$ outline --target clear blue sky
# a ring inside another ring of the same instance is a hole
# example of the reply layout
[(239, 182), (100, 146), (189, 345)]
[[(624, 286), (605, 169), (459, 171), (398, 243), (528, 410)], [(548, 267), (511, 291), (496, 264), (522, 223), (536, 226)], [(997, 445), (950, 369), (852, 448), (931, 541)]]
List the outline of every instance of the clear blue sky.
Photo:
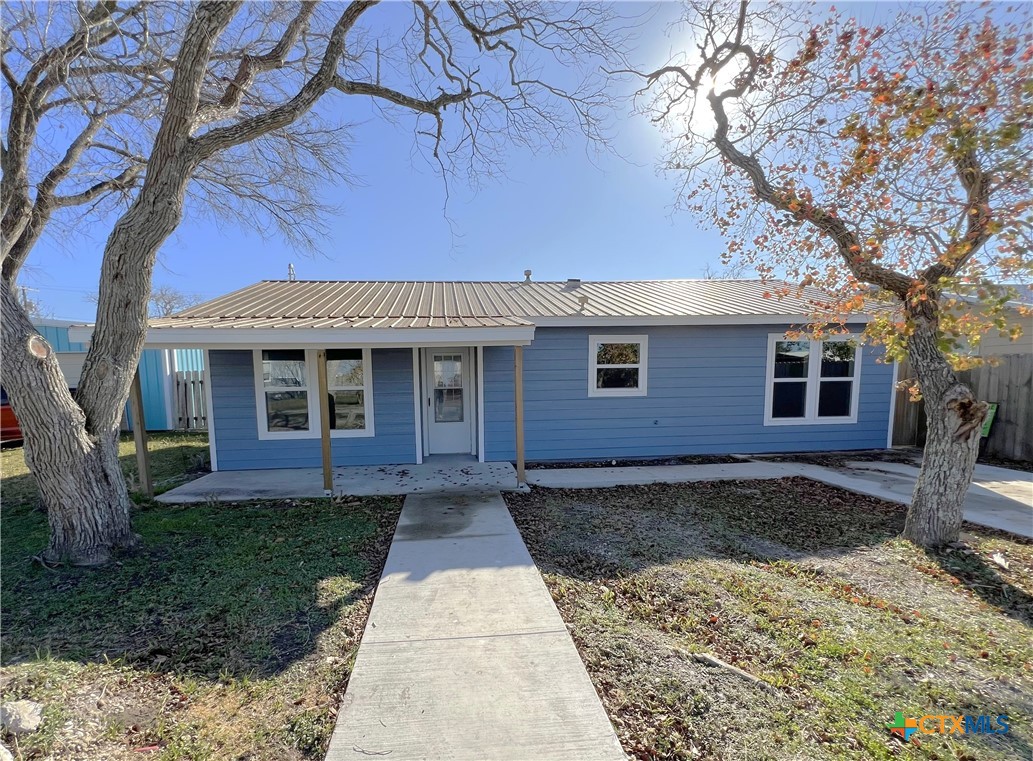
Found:
[[(442, 210), (445, 197), (442, 182), (421, 159), (411, 157), (412, 135), (403, 128), (369, 118), (356, 132), (350, 163), (363, 184), (358, 187), (326, 187), (324, 199), (344, 210), (330, 222), (330, 237), (320, 241), (316, 254), (297, 253), (279, 239), (265, 240), (247, 230), (188, 217), (162, 250), (154, 282), (210, 298), (262, 279), (286, 277), (288, 263), (293, 262), (300, 279), (520, 279), (524, 269), (532, 269), (535, 279), (600, 279), (701, 277), (705, 265), (719, 266), (721, 238), (686, 212), (674, 212), (676, 178), (658, 176), (655, 168), (661, 152), (660, 136), (646, 118), (621, 114), (613, 143), (620, 156), (590, 157), (582, 141), (573, 138), (565, 155), (536, 155), (514, 150), (507, 156), (507, 180), (486, 184), (475, 192), (454, 182), (448, 211), (459, 237), (454, 237)], [(96, 288), (101, 253), (109, 225), (95, 225), (84, 234), (58, 240), (47, 236), (37, 246), (20, 281), (54, 318), (93, 319), (93, 305), (84, 298)], [(680, 5), (668, 2), (642, 30), (634, 57), (644, 65), (661, 63), (671, 43), (662, 30), (679, 12)], [(347, 118), (356, 119), (364, 107), (338, 97), (332, 103), (348, 109)], [(645, 5), (633, 5), (631, 13), (645, 12)]]

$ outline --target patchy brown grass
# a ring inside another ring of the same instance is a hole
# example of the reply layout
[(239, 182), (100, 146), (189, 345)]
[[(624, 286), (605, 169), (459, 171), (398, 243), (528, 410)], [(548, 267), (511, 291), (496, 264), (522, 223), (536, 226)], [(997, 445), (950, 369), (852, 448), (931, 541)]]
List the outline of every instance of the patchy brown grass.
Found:
[[(0, 688), (5, 700), (32, 699), (45, 706), (41, 729), (19, 738), (2, 737), (18, 759), (60, 759), (64, 761), (250, 759), (254, 761), (288, 761), (323, 758), (400, 509), (398, 498), (372, 498), (331, 504), (324, 500), (290, 500), (176, 507), (139, 499), (133, 526), (145, 538), (141, 549), (104, 568), (47, 570), (29, 560), (47, 540), (46, 516), (38, 510), (35, 486), (25, 471), (20, 449), (3, 451), (2, 557), (2, 662)], [(168, 436), (154, 449), (155, 471), (175, 481), (203, 449), (203, 437)]]
[[(923, 552), (896, 538), (903, 525), (904, 508), (802, 479), (657, 485), (594, 490), (544, 490), (505, 498), (573, 636), (627, 752), (637, 759), (749, 758), (806, 759), (872, 758), (985, 759), (1029, 758), (1033, 751), (1030, 718), (1033, 713), (1033, 545), (1007, 534), (966, 524), (965, 542), (938, 552)], [(909, 715), (1009, 714), (1012, 732), (999, 735), (923, 735), (906, 746), (885, 729), (897, 710)], [(762, 685), (692, 658), (707, 653), (760, 679)]]

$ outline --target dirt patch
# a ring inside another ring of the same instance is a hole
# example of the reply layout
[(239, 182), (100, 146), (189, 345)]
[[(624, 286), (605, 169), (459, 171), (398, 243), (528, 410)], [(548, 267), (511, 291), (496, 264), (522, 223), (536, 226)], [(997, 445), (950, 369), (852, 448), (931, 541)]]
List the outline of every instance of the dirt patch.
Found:
[[(965, 541), (936, 553), (925, 553), (896, 538), (903, 524), (905, 508), (803, 479), (773, 481), (666, 484), (593, 490), (543, 490), (505, 496), (512, 513), (578, 647), (627, 753), (638, 759), (753, 758), (800, 759), (935, 758), (1000, 759), (1026, 757), (1033, 738), (1028, 718), (1033, 712), (1033, 545), (1003, 533), (966, 525)], [(896, 712), (1011, 715), (1010, 734), (959, 738), (930, 735), (906, 746), (885, 728)], [(759, 686), (726, 667), (702, 665), (692, 657), (701, 652), (762, 680)]]

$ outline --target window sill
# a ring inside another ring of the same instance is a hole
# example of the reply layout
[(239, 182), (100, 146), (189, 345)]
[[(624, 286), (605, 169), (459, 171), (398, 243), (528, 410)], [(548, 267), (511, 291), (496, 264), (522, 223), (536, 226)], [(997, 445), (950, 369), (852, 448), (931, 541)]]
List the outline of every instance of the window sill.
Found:
[(764, 421), (764, 426), (791, 426), (814, 425), (838, 425), (857, 424), (857, 419), (855, 415), (850, 417), (840, 417), (832, 418), (828, 417), (818, 418), (766, 418)]

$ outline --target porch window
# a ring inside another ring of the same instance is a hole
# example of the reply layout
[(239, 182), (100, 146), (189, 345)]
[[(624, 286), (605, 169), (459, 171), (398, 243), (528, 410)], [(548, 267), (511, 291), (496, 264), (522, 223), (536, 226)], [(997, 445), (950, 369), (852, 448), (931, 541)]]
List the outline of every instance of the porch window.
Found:
[(852, 336), (833, 337), (822, 341), (804, 340), (786, 340), (783, 334), (771, 334), (769, 340), (764, 425), (782, 425), (828, 423), (854, 423), (857, 418), (859, 359), (859, 346)]
[[(259, 439), (320, 438), (320, 406), (318, 396), (317, 350), (313, 349), (264, 349), (254, 351), (254, 362)], [(344, 348), (326, 349), (327, 386), (330, 428), (332, 437), (373, 436), (372, 381), (370, 349)]]
[(335, 435), (358, 435), (351, 432), (364, 432), (373, 411), (367, 409), (367, 402), (371, 401), (370, 384), (368, 375), (369, 365), (367, 355), (369, 350), (359, 349), (326, 349), (327, 381), (329, 397), (330, 427)]
[(643, 335), (589, 336), (589, 396), (645, 396), (647, 388), (647, 369), (648, 337)]
[(309, 393), (306, 354), (304, 349), (261, 350), (261, 372), (266, 430), (271, 433), (285, 433), (310, 430)]

